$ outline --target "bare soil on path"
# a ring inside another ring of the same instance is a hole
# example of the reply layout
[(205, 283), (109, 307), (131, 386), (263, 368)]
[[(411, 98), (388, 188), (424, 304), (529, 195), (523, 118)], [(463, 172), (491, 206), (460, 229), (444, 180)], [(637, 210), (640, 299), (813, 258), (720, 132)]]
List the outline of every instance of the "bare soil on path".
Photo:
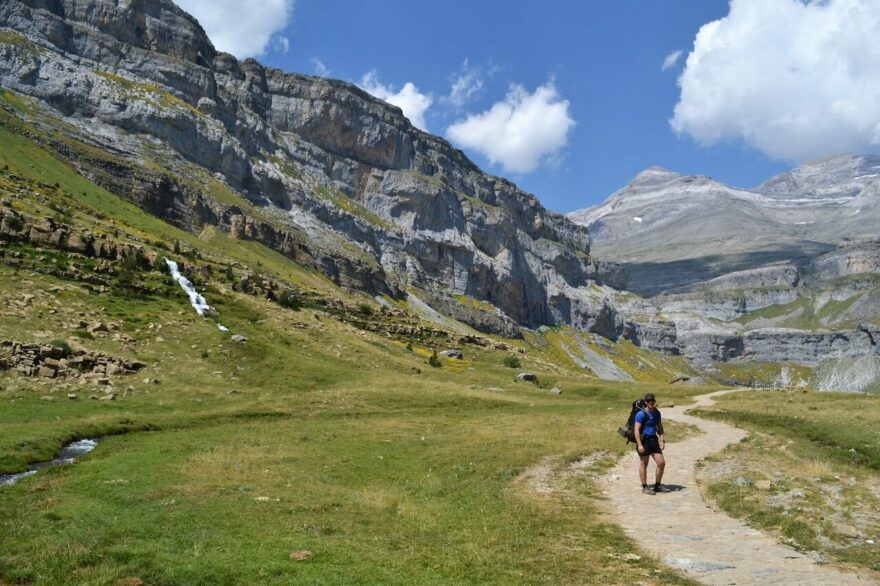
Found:
[[(697, 581), (707, 584), (785, 584), (824, 585), (877, 584), (876, 577), (850, 573), (817, 563), (814, 559), (787, 546), (716, 509), (704, 500), (696, 483), (695, 466), (702, 459), (746, 437), (746, 431), (718, 421), (709, 421), (686, 414), (688, 408), (712, 406), (715, 396), (734, 391), (720, 391), (696, 397), (696, 405), (661, 409), (663, 418), (689, 424), (699, 428), (702, 433), (679, 442), (668, 444), (665, 453), (667, 461), (663, 484), (673, 490), (653, 495), (642, 494), (638, 477), (638, 459), (635, 451), (621, 459), (612, 471), (599, 481), (608, 499), (609, 513), (640, 546)], [(654, 482), (653, 460), (648, 469), (648, 482)]]

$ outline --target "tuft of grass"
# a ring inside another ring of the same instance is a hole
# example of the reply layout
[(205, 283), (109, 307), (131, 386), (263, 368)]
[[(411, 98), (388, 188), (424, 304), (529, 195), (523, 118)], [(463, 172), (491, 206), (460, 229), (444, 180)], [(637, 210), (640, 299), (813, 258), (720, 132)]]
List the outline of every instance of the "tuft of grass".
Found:
[(512, 355), (506, 355), (503, 360), (503, 365), (508, 368), (520, 368), (522, 363), (518, 356)]

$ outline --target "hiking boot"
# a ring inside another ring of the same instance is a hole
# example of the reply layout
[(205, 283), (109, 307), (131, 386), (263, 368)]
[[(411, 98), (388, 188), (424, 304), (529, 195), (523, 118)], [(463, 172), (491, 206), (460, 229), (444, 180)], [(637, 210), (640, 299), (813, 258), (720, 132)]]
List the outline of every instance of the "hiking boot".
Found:
[(649, 495), (654, 495), (655, 493), (655, 489), (651, 486), (646, 486), (642, 488), (642, 492)]

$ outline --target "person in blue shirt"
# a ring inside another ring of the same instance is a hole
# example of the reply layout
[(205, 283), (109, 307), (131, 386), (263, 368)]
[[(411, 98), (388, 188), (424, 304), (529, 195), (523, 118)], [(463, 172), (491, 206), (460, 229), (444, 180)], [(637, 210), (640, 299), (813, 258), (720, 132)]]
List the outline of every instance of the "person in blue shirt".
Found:
[[(650, 495), (664, 491), (661, 482), (665, 466), (665, 460), (662, 452), (665, 448), (665, 441), (660, 410), (656, 408), (656, 398), (651, 392), (645, 395), (645, 408), (636, 414), (634, 428), (637, 450), (640, 460), (639, 474), (643, 492)], [(655, 481), (653, 487), (647, 485), (647, 466), (652, 456), (656, 464)]]

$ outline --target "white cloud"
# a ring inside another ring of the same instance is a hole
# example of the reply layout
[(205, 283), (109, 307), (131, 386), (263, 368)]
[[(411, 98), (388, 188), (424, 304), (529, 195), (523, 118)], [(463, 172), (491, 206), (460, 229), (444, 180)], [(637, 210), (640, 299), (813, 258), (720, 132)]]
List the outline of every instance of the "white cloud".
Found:
[(683, 54), (683, 50), (676, 50), (665, 57), (661, 70), (665, 71), (676, 66), (680, 58)]
[(316, 75), (322, 77), (328, 77), (331, 72), (319, 58), (313, 57), (311, 60)]
[(679, 82), (681, 93), (671, 121), (672, 128), (708, 145), (727, 138), (736, 138), (774, 158), (798, 161), (839, 153), (877, 151), (880, 146), (880, 44), (877, 40), (880, 29), (880, 1), (870, 0), (731, 0), (729, 15), (701, 27)]
[[(286, 27), (293, 13), (294, 0), (176, 0), (180, 6), (199, 20), (212, 42), (218, 50), (228, 52), (239, 58), (251, 57), (263, 54), (275, 34)], [(286, 51), (287, 39), (282, 37), (276, 48)]]
[(287, 55), (290, 43), (288, 38), (284, 36), (274, 36), (272, 44), (276, 52)]
[(385, 85), (380, 82), (376, 71), (372, 70), (363, 76), (359, 85), (363, 89), (376, 97), (400, 108), (413, 125), (423, 130), (427, 130), (424, 116), (427, 109), (431, 106), (433, 99), (430, 95), (421, 93), (412, 82), (407, 82), (399, 91), (395, 92), (392, 86)]
[(473, 99), (482, 89), (484, 84), (480, 68), (470, 66), (468, 59), (465, 59), (459, 71), (454, 77), (451, 87), (450, 94), (444, 99), (457, 108), (460, 108)]
[(552, 80), (539, 87), (531, 94), (519, 85), (512, 85), (503, 101), (497, 102), (488, 110), (480, 114), (475, 114), (453, 124), (447, 130), (447, 136), (455, 143), (483, 154), (494, 164), (500, 164), (507, 173), (528, 173), (536, 169), (541, 163), (556, 160), (560, 150), (567, 145), (569, 131), (576, 125), (569, 112), (569, 101), (561, 98)]

